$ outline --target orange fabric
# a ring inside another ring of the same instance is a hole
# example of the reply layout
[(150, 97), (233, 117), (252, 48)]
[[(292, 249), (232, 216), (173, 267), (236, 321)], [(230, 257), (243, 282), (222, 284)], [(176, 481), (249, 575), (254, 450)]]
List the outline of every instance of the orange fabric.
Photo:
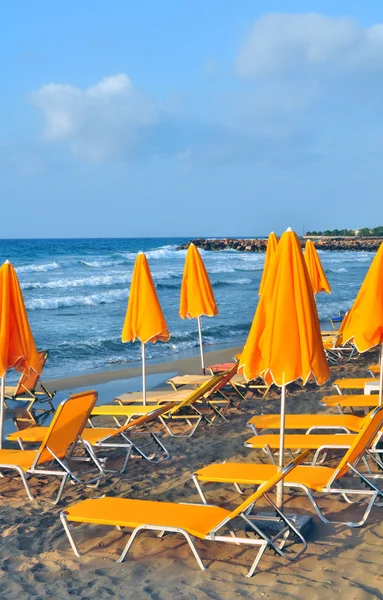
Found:
[(324, 271), (315, 247), (311, 240), (307, 240), (305, 247), (305, 251), (304, 256), (312, 287), (314, 294), (322, 292), (331, 293), (331, 288)]
[(143, 253), (139, 253), (135, 263), (130, 291), (128, 305), (122, 332), (122, 342), (129, 342), (138, 339), (143, 343), (160, 341), (166, 342), (170, 339), (170, 335), (157, 295), (147, 259)]
[(278, 240), (274, 232), (271, 232), (268, 239), (266, 250), (264, 267), (260, 284), (258, 295), (262, 295), (260, 294), (263, 293), (263, 290), (271, 260), (275, 253), (278, 245)]
[(319, 322), (315, 301), (309, 277), (297, 235), (291, 231), (286, 231), (282, 236), (271, 264), (264, 290), (260, 298), (252, 326), (239, 362), (238, 373), (243, 374), (248, 381), (261, 376), (268, 385), (275, 383), (278, 387), (301, 378), (304, 383), (313, 378), (321, 385), (329, 379), (330, 373), (323, 347)]
[(146, 525), (166, 528), (170, 527), (179, 528), (187, 531), (193, 536), (204, 539), (209, 532), (230, 516), (230, 512), (223, 508), (213, 506), (190, 504), (180, 504), (176, 503), (113, 497), (105, 497), (94, 499), (87, 499), (65, 509), (65, 514), (68, 520), (74, 522), (100, 524), (113, 526), (117, 525), (130, 528), (135, 528), (141, 525)]
[[(251, 463), (228, 463), (214, 464), (210, 465), (199, 470), (196, 474), (199, 481), (222, 483), (236, 483), (246, 485), (261, 485), (268, 481), (278, 473), (278, 465)], [(311, 489), (321, 491), (331, 479), (335, 472), (335, 468), (320, 466), (298, 465), (284, 477), (285, 484), (294, 483), (299, 483), (305, 485)], [(266, 488), (262, 488), (263, 493), (267, 492)]]
[(357, 348), (359, 352), (364, 352), (377, 345), (383, 342), (383, 243), (382, 243), (373, 260), (352, 307), (345, 317), (341, 325), (337, 345), (342, 345), (351, 340)]
[(25, 371), (32, 369), (41, 375), (42, 369), (41, 362), (33, 337), (26, 311), (21, 290), (14, 267), (9, 263), (4, 263), (0, 269), (0, 377), (3, 377), (7, 371), (12, 367), (19, 371)]
[(186, 257), (181, 288), (179, 315), (183, 319), (190, 318), (197, 318), (203, 315), (211, 317), (218, 314), (218, 308), (217, 308), (211, 284), (205, 266), (197, 248), (194, 244), (190, 244)]

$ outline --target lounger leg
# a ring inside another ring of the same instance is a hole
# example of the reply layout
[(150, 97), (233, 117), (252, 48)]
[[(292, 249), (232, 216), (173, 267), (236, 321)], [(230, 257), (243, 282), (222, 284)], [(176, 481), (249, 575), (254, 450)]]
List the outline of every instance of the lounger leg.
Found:
[(242, 495), (244, 493), (240, 487), (237, 483), (234, 483), (234, 486), (237, 492)]
[(8, 470), (15, 470), (20, 476), (27, 494), (30, 500), (34, 501), (35, 499), (31, 492), (24, 472), (20, 467), (14, 466), (8, 466), (4, 465), (3, 468)]
[(26, 479), (24, 472), (20, 469), (19, 472), (20, 475), (24, 485), (25, 489), (30, 500), (35, 500), (35, 498), (32, 494), (30, 490), (30, 488)]
[[(288, 487), (296, 487), (304, 490), (310, 501), (316, 513), (323, 523), (327, 524), (338, 525), (345, 525), (352, 528), (357, 528), (362, 526), (366, 521), (370, 513), (373, 506), (378, 495), (378, 492), (368, 494), (368, 492), (360, 492), (360, 495), (370, 495), (371, 497), (364, 514), (362, 518), (359, 522), (353, 522), (333, 521), (326, 518), (320, 509), (313, 495), (309, 489), (301, 484)], [(350, 491), (344, 490), (336, 490), (343, 496), (344, 493), (350, 493)], [(334, 493), (335, 489), (328, 493)]]
[(119, 472), (120, 474), (124, 473), (127, 467), (132, 451), (132, 444), (127, 450), (123, 465)]
[(203, 504), (207, 504), (207, 502), (206, 498), (203, 493), (202, 489), (196, 476), (196, 475), (192, 474), (192, 479), (195, 485), (203, 503)]
[(79, 552), (71, 534), (67, 518), (65, 512), (61, 512), (60, 514), (60, 518), (68, 538), (70, 544), (75, 555), (75, 556), (79, 558), (81, 556)]
[(64, 488), (66, 482), (68, 478), (68, 473), (64, 473), (66, 474), (62, 477), (62, 480), (57, 494), (56, 498), (53, 503), (55, 505), (57, 505), (59, 502), (61, 498)]
[(191, 550), (201, 570), (205, 570), (206, 569), (201, 559), (195, 546), (192, 538), (188, 532), (182, 529), (175, 528), (163, 529), (159, 527), (151, 527), (146, 525), (142, 525), (133, 530), (128, 542), (125, 547), (120, 557), (117, 562), (121, 563), (124, 559), (129, 551), (138, 533), (142, 530), (154, 530), (160, 531), (160, 536), (161, 536), (168, 531), (171, 532), (182, 534), (185, 538), (188, 543)]
[(203, 563), (200, 557), (193, 541), (190, 535), (185, 531), (180, 530), (182, 531), (179, 532), (182, 533), (186, 539), (189, 545), (198, 564), (201, 570), (206, 570), (206, 568)]
[[(195, 424), (191, 428), (188, 433), (182, 434), (177, 434), (172, 431), (170, 427), (162, 416), (160, 416), (159, 419), (169, 434), (170, 436), (178, 438), (185, 438), (192, 437), (200, 423), (202, 419), (202, 416), (200, 416), (196, 419), (195, 420)], [(187, 420), (187, 417), (185, 417), (185, 420)], [(168, 420), (171, 421), (171, 419)]]
[(256, 570), (261, 559), (263, 555), (267, 548), (267, 542), (265, 542), (260, 548), (255, 559), (246, 576), (248, 578), (252, 577), (252, 576)]
[(135, 539), (138, 534), (142, 529), (147, 529), (144, 527), (136, 527), (138, 528), (134, 529), (120, 557), (117, 561), (119, 563), (123, 562), (133, 543)]

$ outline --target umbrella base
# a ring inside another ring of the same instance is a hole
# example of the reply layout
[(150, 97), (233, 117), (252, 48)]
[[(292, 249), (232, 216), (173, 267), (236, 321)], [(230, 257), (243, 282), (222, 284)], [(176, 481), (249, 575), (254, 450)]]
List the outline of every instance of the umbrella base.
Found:
[[(259, 512), (256, 516), (256, 525), (270, 537), (272, 537), (278, 533), (284, 524), (276, 520), (276, 514), (272, 512)], [(285, 513), (286, 517), (291, 521), (294, 526), (305, 539), (309, 538), (314, 533), (315, 526), (313, 518), (309, 515)], [(246, 533), (253, 533), (253, 531), (250, 527), (246, 527)], [(253, 516), (249, 515), (248, 518), (251, 520)]]

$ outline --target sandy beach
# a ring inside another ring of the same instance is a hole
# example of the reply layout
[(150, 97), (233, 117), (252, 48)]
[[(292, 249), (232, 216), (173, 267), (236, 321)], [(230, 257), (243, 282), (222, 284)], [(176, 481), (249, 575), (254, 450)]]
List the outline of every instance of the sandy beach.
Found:
[[(38, 498), (36, 502), (28, 501), (19, 480), (5, 477), (1, 482), (0, 598), (11, 600), (22, 598), (121, 598), (164, 600), (176, 598), (230, 600), (234, 598), (322, 598), (326, 596), (349, 600), (354, 599), (382, 598), (381, 547), (383, 532), (380, 508), (374, 508), (366, 526), (355, 531), (342, 526), (325, 526), (314, 516), (315, 530), (309, 541), (308, 551), (298, 562), (290, 564), (268, 552), (264, 557), (255, 576), (249, 580), (244, 575), (254, 556), (252, 549), (198, 541), (197, 545), (209, 569), (200, 572), (183, 538), (169, 535), (160, 540), (149, 532), (138, 538), (127, 560), (121, 564), (115, 563), (127, 539), (126, 533), (99, 526), (82, 525), (75, 528), (74, 535), (83, 555), (79, 560), (73, 555), (59, 519), (60, 510), (83, 498), (107, 495), (134, 498), (198, 502), (198, 497), (189, 477), (193, 470), (216, 461), (264, 461), (260, 453), (245, 448), (243, 444), (250, 434), (245, 424), (251, 415), (279, 411), (279, 392), (273, 389), (264, 401), (251, 393), (239, 409), (230, 413), (228, 422), (215, 427), (201, 427), (191, 439), (164, 439), (172, 458), (158, 465), (149, 464), (141, 459), (132, 459), (125, 474), (121, 476), (106, 476), (97, 490), (67, 484), (60, 506), (54, 507), (48, 501), (58, 484), (34, 480), (31, 487)], [(65, 391), (84, 386), (104, 388), (102, 401), (106, 401), (109, 389), (111, 395), (125, 391), (126, 381), (139, 376), (137, 370), (122, 370), (48, 382), (60, 391), (58, 397), (65, 397)], [(330, 382), (321, 388), (311, 385), (303, 389), (298, 385), (291, 386), (287, 398), (287, 411), (292, 412), (311, 412), (325, 410), (318, 401), (325, 395), (334, 392)], [(190, 359), (150, 366), (149, 372), (166, 386), (163, 374), (197, 372), (199, 358)], [(351, 364), (332, 368), (332, 379), (348, 375), (364, 375), (368, 364), (376, 360), (376, 354), (370, 351)], [(208, 500), (221, 506), (235, 506), (240, 497), (231, 486), (216, 485), (207, 488)], [(287, 510), (312, 514), (309, 502), (300, 495), (287, 501)], [(351, 516), (354, 509), (324, 498), (322, 505), (326, 512), (336, 514), (340, 509)], [(207, 363), (230, 359), (238, 349), (229, 349), (207, 355)]]

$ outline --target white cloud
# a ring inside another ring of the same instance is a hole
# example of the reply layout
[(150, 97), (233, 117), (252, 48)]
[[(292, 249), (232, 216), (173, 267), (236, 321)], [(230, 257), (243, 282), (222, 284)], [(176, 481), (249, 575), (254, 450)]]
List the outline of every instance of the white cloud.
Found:
[(341, 68), (346, 70), (383, 68), (383, 24), (378, 24), (365, 28), (358, 25), (354, 20), (347, 18), (333, 18), (318, 14), (268, 14), (257, 19), (239, 51), (236, 64), (238, 74), (243, 77), (254, 77), (273, 74), (278, 74), (298, 68), (312, 67)]
[(43, 113), (45, 121), (43, 136), (46, 141), (68, 142), (73, 153), (84, 158), (97, 162), (116, 155), (127, 154), (137, 148), (146, 131), (156, 125), (159, 119), (159, 109), (153, 101), (135, 89), (129, 77), (123, 73), (102, 79), (97, 85), (84, 89), (68, 84), (47, 84), (31, 94), (31, 102)]

